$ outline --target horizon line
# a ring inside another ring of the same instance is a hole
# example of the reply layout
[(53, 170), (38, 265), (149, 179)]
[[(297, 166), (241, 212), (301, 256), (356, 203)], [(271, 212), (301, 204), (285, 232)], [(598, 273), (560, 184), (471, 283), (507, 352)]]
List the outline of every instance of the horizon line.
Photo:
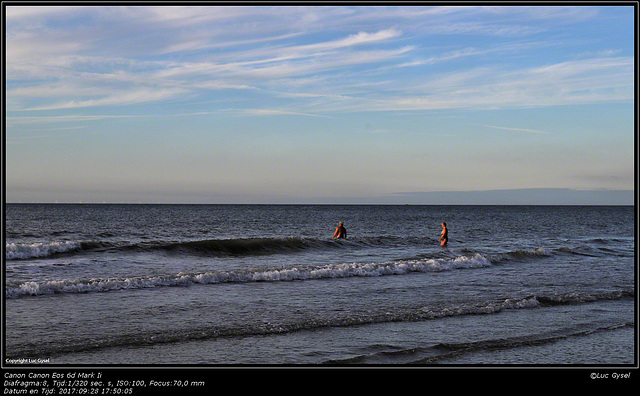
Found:
[(42, 202), (5, 202), (4, 205), (204, 205), (218, 205), (257, 206), (261, 205), (278, 206), (636, 206), (635, 203), (626, 204), (622, 203), (593, 203), (589, 204), (579, 203), (560, 203), (556, 204), (542, 203), (532, 203), (528, 204), (518, 203), (452, 203), (448, 204), (436, 203), (341, 203), (303, 203), (285, 202), (275, 203), (271, 202), (255, 203), (215, 203), (193, 202), (50, 202), (44, 201)]

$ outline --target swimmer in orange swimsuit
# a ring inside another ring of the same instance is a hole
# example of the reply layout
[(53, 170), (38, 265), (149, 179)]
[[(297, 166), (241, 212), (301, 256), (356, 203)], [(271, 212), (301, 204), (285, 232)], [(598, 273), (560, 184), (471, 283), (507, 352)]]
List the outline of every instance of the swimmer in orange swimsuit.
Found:
[(445, 246), (447, 244), (448, 240), (448, 231), (447, 226), (445, 222), (443, 222), (442, 225), (443, 229), (441, 234), (441, 238), (438, 240), (441, 242), (441, 246)]

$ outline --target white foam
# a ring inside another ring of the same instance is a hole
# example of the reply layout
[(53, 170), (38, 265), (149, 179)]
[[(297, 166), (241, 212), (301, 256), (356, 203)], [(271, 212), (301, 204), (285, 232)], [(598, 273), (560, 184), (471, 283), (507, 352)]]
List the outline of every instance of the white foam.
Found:
[(424, 307), (422, 310), (422, 315), (430, 319), (443, 317), (467, 315), (488, 314), (498, 313), (506, 309), (521, 309), (534, 308), (540, 305), (538, 301), (535, 297), (529, 297), (522, 299), (507, 299), (503, 301), (490, 302), (471, 304), (465, 304), (458, 306), (452, 306), (434, 310), (432, 307)]
[(268, 282), (357, 277), (371, 277), (391, 275), (401, 275), (413, 272), (435, 272), (466, 268), (479, 268), (491, 265), (489, 260), (479, 254), (471, 256), (462, 256), (451, 260), (441, 259), (429, 259), (380, 263), (348, 263), (320, 266), (306, 266), (278, 269), (238, 271), (227, 271), (196, 273), (179, 273), (175, 275), (155, 276), (147, 276), (123, 278), (45, 281), (46, 282), (27, 282), (5, 288), (5, 294), (7, 298), (16, 298), (20, 296), (35, 295), (47, 295), (61, 293), (78, 293), (101, 292), (116, 290), (136, 289), (173, 286), (187, 286), (194, 284), (239, 283), (256, 282)]
[(35, 243), (27, 244), (29, 243), (7, 243), (5, 247), (5, 257), (7, 260), (18, 259), (23, 259), (39, 257), (47, 257), (57, 253), (62, 253), (76, 250), (81, 248), (81, 242), (76, 242), (67, 241), (63, 242)]

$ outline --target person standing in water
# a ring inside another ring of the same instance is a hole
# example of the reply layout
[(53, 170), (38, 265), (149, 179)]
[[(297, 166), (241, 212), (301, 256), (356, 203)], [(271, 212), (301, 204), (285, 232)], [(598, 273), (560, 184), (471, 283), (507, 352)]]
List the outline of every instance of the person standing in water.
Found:
[(442, 224), (443, 229), (441, 233), (441, 236), (439, 240), (441, 242), (441, 246), (445, 246), (447, 244), (448, 240), (448, 231), (447, 227), (446, 222), (442, 222), (441, 226)]
[(332, 238), (333, 239), (347, 238), (347, 231), (345, 227), (343, 226), (343, 222), (340, 222), (338, 227), (336, 229)]

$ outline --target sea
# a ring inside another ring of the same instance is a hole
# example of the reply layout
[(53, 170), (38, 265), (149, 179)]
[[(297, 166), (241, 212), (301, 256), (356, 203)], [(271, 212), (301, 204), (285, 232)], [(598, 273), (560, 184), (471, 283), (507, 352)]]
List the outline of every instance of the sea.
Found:
[[(637, 367), (636, 322), (635, 207), (629, 206), (241, 205), (82, 204), (5, 204), (5, 306), (4, 367), (57, 366), (318, 367), (611, 367)], [(340, 220), (348, 230), (348, 239), (331, 239)], [(439, 245), (442, 221), (448, 223), (448, 246)]]

